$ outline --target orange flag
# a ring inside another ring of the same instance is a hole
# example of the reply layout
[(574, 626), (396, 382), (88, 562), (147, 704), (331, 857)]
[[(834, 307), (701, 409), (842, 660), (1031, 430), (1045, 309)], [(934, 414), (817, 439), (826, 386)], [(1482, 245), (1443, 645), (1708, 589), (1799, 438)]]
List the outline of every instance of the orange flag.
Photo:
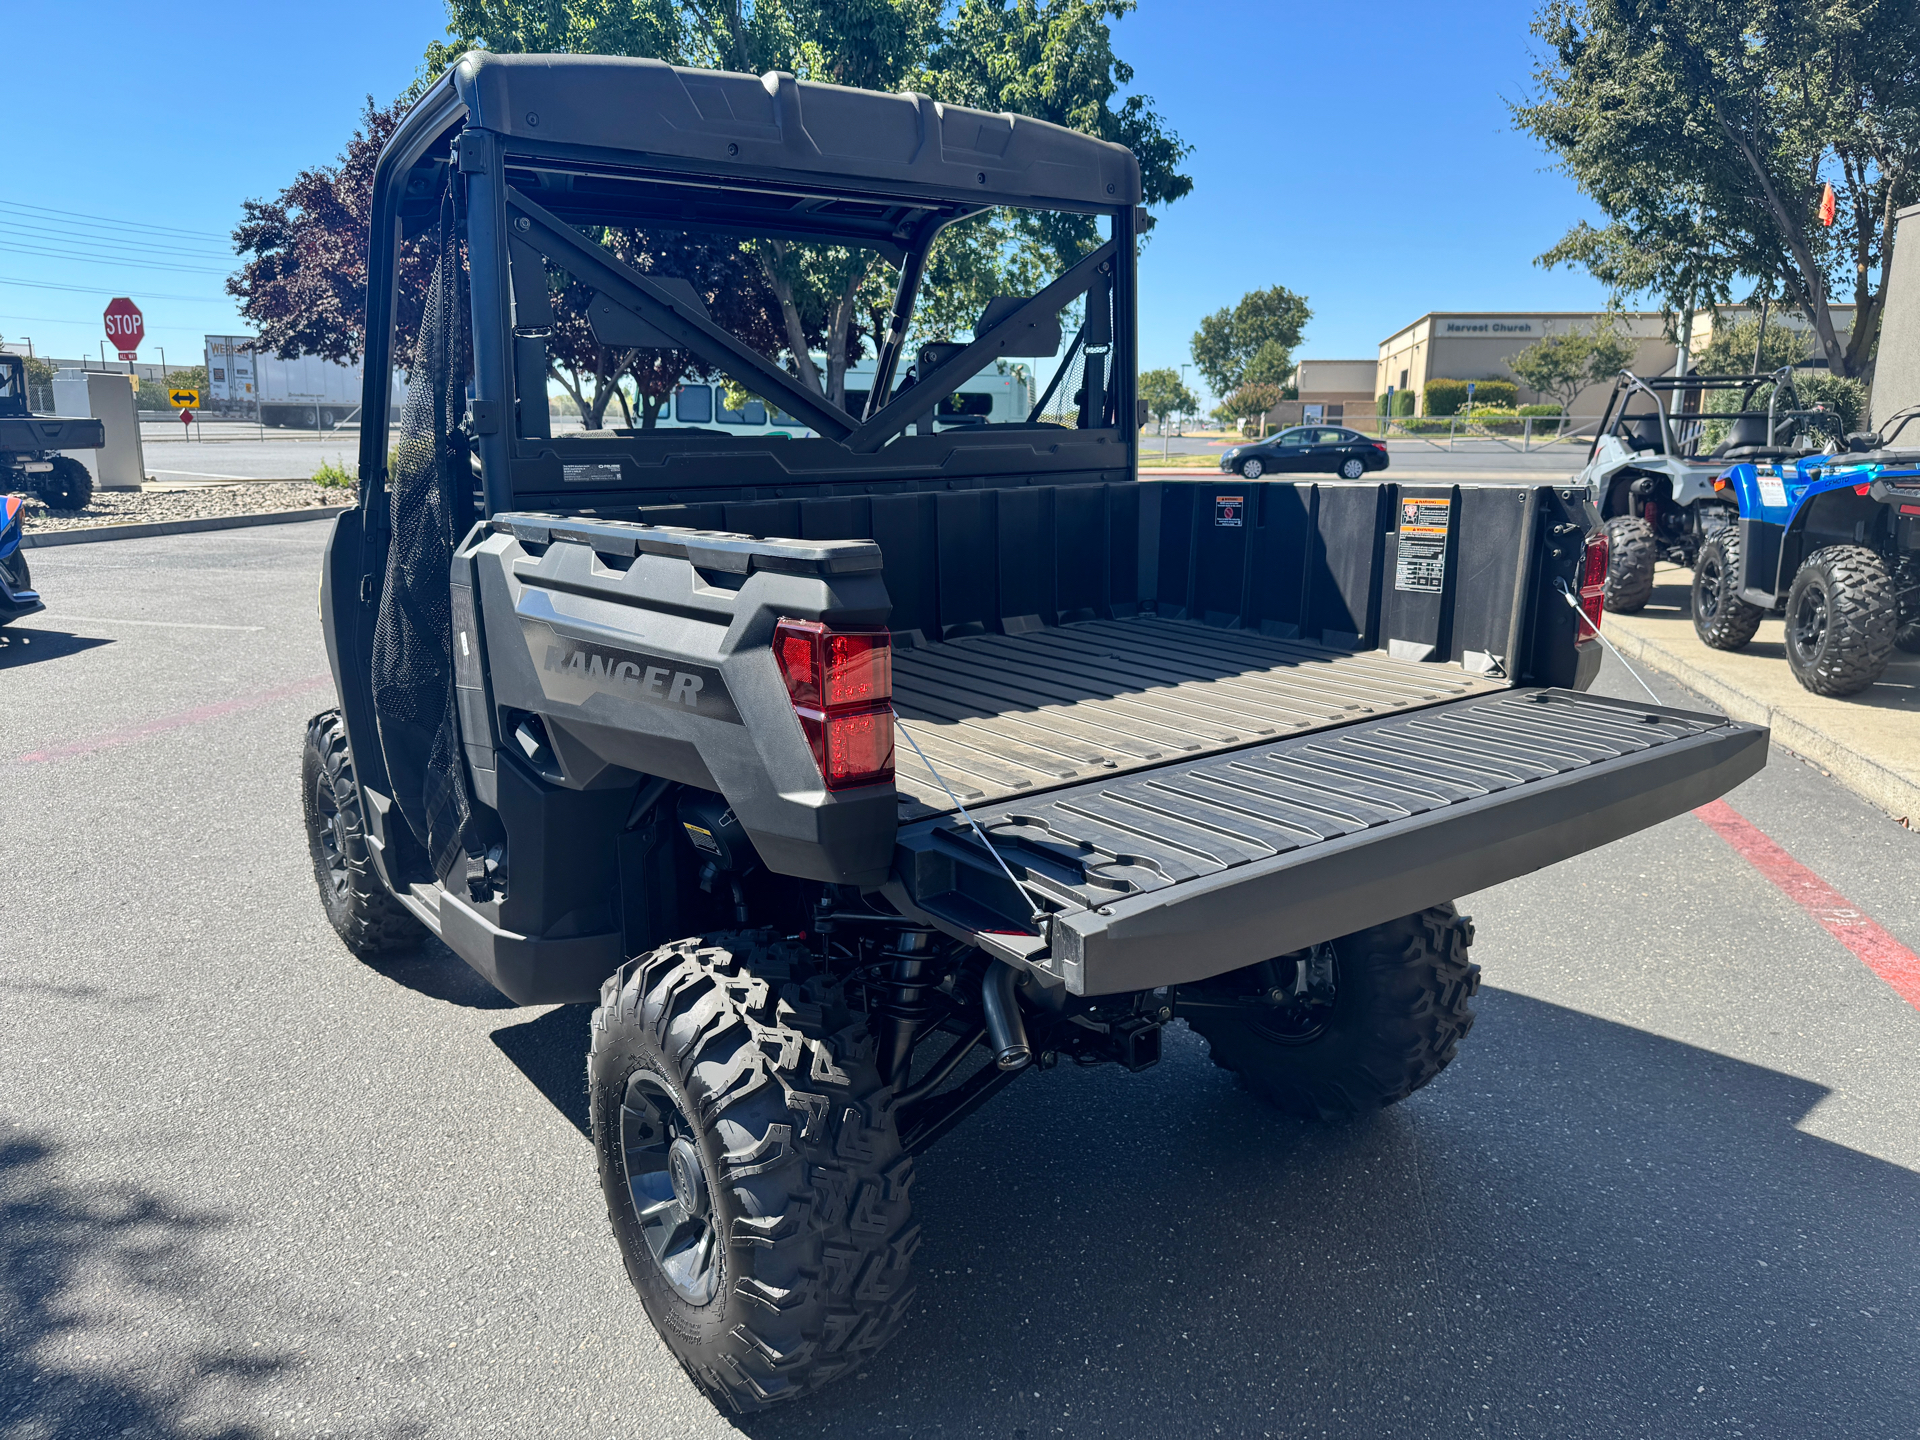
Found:
[(1832, 227), (1836, 213), (1836, 199), (1832, 184), (1824, 184), (1818, 210), (1819, 222), (1825, 227)]

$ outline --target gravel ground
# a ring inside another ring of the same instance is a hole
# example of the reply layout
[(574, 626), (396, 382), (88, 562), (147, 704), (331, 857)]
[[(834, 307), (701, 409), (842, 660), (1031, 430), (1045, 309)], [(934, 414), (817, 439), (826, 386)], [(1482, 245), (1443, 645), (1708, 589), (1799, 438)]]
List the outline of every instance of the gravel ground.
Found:
[(60, 531), (100, 526), (201, 518), (352, 504), (356, 495), (354, 487), (325, 488), (306, 481), (265, 481), (170, 491), (96, 491), (90, 504), (80, 510), (52, 510), (36, 497), (26, 497), (26, 528), (35, 531)]

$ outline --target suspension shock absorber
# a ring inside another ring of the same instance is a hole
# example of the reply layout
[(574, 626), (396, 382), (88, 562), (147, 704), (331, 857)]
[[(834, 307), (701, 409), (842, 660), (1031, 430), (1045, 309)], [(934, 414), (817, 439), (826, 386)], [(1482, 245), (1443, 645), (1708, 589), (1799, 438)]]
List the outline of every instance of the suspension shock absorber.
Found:
[(916, 1036), (933, 1012), (931, 992), (938, 979), (929, 969), (934, 959), (931, 933), (923, 930), (901, 930), (892, 947), (882, 953), (894, 963), (884, 984), (887, 996), (877, 1027), (877, 1061), (882, 1081), (897, 1089), (906, 1081)]

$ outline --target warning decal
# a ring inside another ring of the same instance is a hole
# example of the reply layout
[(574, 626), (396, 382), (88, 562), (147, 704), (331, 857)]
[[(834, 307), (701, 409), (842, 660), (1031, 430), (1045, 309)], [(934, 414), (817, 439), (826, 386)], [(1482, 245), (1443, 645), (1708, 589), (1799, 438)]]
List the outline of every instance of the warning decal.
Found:
[(1444, 590), (1447, 538), (1451, 506), (1447, 499), (1404, 499), (1401, 503), (1395, 582), (1396, 590), (1439, 594)]
[(1244, 523), (1244, 497), (1240, 495), (1225, 495), (1217, 494), (1215, 498), (1215, 526), (1220, 527), (1242, 527)]

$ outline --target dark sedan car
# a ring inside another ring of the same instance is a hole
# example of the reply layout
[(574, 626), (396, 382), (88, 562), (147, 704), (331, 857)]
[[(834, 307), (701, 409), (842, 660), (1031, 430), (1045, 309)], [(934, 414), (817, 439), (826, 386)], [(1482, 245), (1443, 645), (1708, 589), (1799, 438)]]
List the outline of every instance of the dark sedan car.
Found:
[(1368, 472), (1386, 468), (1390, 459), (1384, 444), (1347, 429), (1322, 425), (1293, 427), (1262, 441), (1244, 443), (1225, 450), (1219, 463), (1223, 472), (1236, 472), (1252, 480), (1266, 475), (1308, 472), (1334, 472), (1346, 479), (1357, 480)]

